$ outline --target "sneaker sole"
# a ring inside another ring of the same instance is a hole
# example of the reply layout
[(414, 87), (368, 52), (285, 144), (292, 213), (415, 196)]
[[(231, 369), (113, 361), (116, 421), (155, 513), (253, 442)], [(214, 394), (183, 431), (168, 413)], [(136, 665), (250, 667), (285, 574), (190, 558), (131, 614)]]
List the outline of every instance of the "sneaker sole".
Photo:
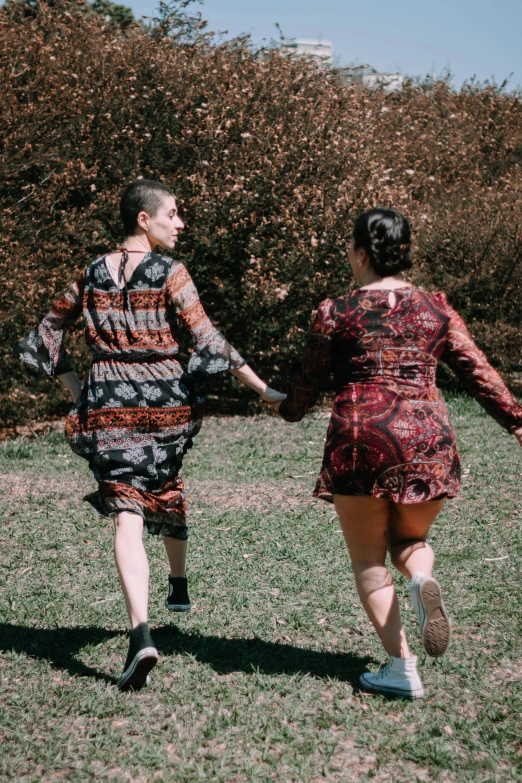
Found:
[(434, 578), (427, 578), (420, 587), (419, 592), (426, 616), (422, 634), (422, 643), (428, 655), (432, 657), (441, 657), (447, 650), (451, 641), (451, 627), (450, 620), (445, 610), (439, 583)]
[(126, 671), (122, 675), (117, 683), (117, 687), (122, 691), (133, 690), (138, 691), (147, 684), (148, 674), (156, 664), (158, 660), (158, 654), (156, 649), (152, 647), (148, 647), (139, 651), (134, 658)]
[(389, 688), (385, 686), (378, 686), (365, 680), (364, 674), (360, 676), (359, 681), (365, 690), (376, 693), (397, 696), (406, 699), (413, 700), (423, 698), (425, 694), (423, 688), (415, 690), (409, 691), (393, 688)]
[(166, 600), (165, 605), (168, 610), (172, 612), (181, 612), (185, 613), (191, 610), (191, 604), (169, 604)]

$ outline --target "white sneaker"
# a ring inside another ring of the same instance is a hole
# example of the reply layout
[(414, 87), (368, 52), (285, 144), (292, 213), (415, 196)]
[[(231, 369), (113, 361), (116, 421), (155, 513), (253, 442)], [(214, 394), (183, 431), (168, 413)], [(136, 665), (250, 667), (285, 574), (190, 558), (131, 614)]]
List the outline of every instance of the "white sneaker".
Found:
[(410, 595), (418, 620), (422, 643), (428, 655), (435, 657), (442, 656), (449, 647), (451, 639), (451, 624), (443, 603), (440, 585), (437, 580), (418, 571), (412, 578), (410, 584)]
[(375, 674), (365, 672), (360, 677), (360, 682), (365, 690), (397, 696), (409, 699), (416, 699), (424, 697), (424, 688), (417, 671), (417, 657), (401, 658), (390, 656), (390, 661)]

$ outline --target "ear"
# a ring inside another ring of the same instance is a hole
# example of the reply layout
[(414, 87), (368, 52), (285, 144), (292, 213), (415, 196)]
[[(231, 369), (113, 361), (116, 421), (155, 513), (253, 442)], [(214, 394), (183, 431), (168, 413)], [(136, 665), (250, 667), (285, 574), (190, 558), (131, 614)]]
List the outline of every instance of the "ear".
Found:
[(150, 220), (150, 216), (146, 212), (142, 210), (138, 215), (137, 219), (137, 223), (140, 228), (146, 232), (148, 229)]
[(358, 261), (360, 258), (360, 266), (366, 266), (369, 262), (370, 261), (369, 256), (365, 248), (359, 248), (357, 251), (358, 257)]

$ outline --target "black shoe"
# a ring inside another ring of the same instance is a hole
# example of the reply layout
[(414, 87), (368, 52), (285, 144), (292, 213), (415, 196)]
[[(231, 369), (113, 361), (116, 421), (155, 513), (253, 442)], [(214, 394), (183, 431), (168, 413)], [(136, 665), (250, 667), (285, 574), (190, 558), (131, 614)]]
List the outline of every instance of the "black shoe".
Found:
[(188, 612), (191, 607), (187, 586), (187, 577), (175, 577), (169, 576), (169, 594), (165, 602), (165, 606), (172, 612)]
[(151, 638), (147, 623), (142, 623), (130, 631), (130, 636), (129, 649), (123, 672), (117, 683), (118, 688), (123, 691), (130, 690), (139, 690), (147, 683), (148, 675), (151, 670), (156, 664), (158, 660), (158, 652)]

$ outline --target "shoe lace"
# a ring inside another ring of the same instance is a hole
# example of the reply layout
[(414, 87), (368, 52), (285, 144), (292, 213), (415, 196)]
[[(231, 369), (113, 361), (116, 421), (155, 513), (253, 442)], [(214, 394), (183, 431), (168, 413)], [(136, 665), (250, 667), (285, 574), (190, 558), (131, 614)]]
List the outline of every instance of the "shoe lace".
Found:
[(390, 663), (388, 663), (379, 670), (376, 675), (377, 679), (382, 680), (388, 674), (390, 667)]

